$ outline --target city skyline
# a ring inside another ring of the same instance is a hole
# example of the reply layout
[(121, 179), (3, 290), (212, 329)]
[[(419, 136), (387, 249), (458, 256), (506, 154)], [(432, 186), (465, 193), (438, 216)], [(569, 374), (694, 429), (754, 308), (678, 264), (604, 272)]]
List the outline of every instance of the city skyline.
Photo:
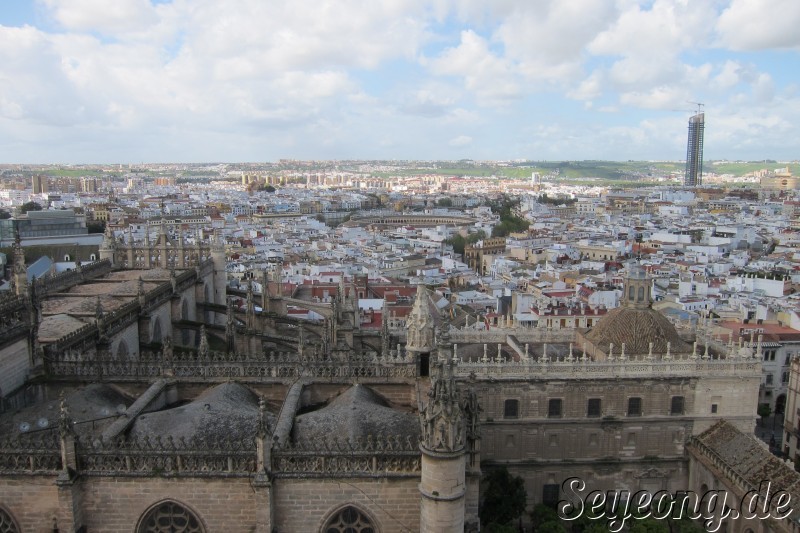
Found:
[(291, 3), (119, 0), (111, 5), (93, 0), (9, 0), (0, 15), (0, 163), (113, 163), (165, 161), (267, 161), (281, 159), (524, 159), (681, 160), (686, 153), (686, 121), (701, 101), (709, 118), (705, 138), (705, 159), (796, 159), (800, 117), (800, 36), (793, 30), (800, 19), (800, 5), (790, 1), (669, 2), (645, 1), (499, 3), (411, 1), (377, 5), (354, 2)]

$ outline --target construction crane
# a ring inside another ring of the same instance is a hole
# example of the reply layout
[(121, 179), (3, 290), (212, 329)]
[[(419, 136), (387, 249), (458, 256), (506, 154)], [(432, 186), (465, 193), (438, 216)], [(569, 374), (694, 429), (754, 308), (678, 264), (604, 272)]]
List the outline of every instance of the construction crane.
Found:
[(686, 102), (688, 103), (697, 106), (696, 114), (697, 113), (698, 114), (702, 112), (705, 104), (704, 103), (689, 101)]

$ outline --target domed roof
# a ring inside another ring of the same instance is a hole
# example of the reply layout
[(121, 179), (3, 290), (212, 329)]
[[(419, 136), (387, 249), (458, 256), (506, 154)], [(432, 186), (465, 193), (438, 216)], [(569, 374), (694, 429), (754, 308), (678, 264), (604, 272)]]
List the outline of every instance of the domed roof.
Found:
[(382, 435), (387, 436), (409, 436), (416, 440), (419, 434), (419, 421), (417, 416), (411, 413), (400, 411), (391, 407), (373, 390), (360, 384), (356, 384), (344, 392), (323, 408), (296, 417), (293, 429), (293, 441), (328, 440), (339, 438), (351, 439)]
[[(193, 438), (220, 439), (226, 438), (239, 439), (255, 436), (259, 415), (259, 397), (245, 386), (237, 383), (223, 383), (204, 391), (194, 400), (184, 405), (142, 415), (137, 418), (130, 431), (130, 437), (137, 438), (147, 436), (151, 438), (158, 436), (164, 437), (171, 436), (175, 439), (184, 438), (188, 440)], [(275, 416), (268, 412), (266, 416), (271, 428), (275, 425)]]
[(659, 312), (651, 308), (636, 308), (628, 306), (623, 306), (610, 311), (597, 324), (593, 329), (586, 334), (585, 338), (600, 350), (607, 353), (610, 344), (614, 344), (614, 354), (619, 355), (621, 351), (621, 347), (624, 342), (626, 355), (648, 354), (650, 350), (649, 344), (653, 343), (652, 353), (659, 357), (667, 352), (667, 343), (670, 343), (670, 353), (688, 353), (692, 351), (692, 347), (687, 343), (683, 341), (670, 321)]

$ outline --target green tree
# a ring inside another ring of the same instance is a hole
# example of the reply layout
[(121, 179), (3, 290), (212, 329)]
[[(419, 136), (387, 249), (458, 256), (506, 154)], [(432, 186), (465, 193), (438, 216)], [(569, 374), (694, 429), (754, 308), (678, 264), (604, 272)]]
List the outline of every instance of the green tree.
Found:
[(758, 407), (757, 413), (760, 418), (762, 427), (764, 424), (764, 418), (769, 417), (772, 412), (769, 403), (761, 403)]
[(553, 520), (542, 523), (534, 530), (538, 533), (567, 533), (567, 529), (565, 527), (560, 521), (556, 520)]
[(0, 210), (0, 219), (6, 219), (11, 218), (12, 214), (5, 210)]
[(88, 233), (104, 233), (106, 226), (106, 222), (102, 221), (93, 221), (87, 223), (87, 227)]
[(42, 210), (42, 206), (38, 203), (34, 201), (30, 201), (23, 204), (20, 208), (21, 213), (26, 213), (30, 211), (38, 211)]
[(522, 477), (513, 477), (504, 466), (503, 468), (491, 471), (483, 477), (482, 484), (486, 487), (479, 512), (482, 525), (494, 524), (501, 525), (508, 525), (524, 512), (527, 496)]
[(465, 249), (466, 239), (459, 234), (457, 234), (445, 241), (445, 242), (453, 247), (454, 253), (463, 255)]
[(453, 204), (452, 199), (448, 198), (442, 198), (437, 201), (437, 206), (442, 207), (452, 207)]
[(493, 522), (486, 525), (483, 529), (488, 533), (516, 533), (519, 531), (515, 527), (509, 524), (498, 524)]

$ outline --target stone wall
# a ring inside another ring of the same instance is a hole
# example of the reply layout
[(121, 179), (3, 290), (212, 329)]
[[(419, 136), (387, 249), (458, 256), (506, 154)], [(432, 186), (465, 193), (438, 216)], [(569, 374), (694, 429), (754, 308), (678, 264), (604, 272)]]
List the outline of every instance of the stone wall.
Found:
[(11, 476), (4, 476), (0, 481), (0, 504), (17, 522), (22, 532), (41, 533), (53, 533), (53, 518), (60, 518), (59, 511), (58, 490), (53, 477)]
[(279, 533), (309, 532), (319, 531), (328, 519), (345, 505), (352, 504), (362, 511), (375, 522), (376, 530), (382, 533), (403, 533), (419, 531), (420, 496), (417, 487), (420, 478), (407, 479), (351, 479), (333, 480), (329, 479), (279, 480), (273, 483), (273, 503), (275, 511), (273, 519)]
[[(710, 427), (721, 418), (726, 419), (744, 433), (752, 433), (755, 427), (758, 398), (758, 392), (761, 381), (761, 375), (746, 377), (710, 377), (702, 380), (695, 391), (694, 405), (697, 419), (693, 431), (693, 435), (698, 435)], [(715, 413), (713, 405), (717, 405)]]
[(129, 533), (135, 530), (136, 525), (144, 513), (156, 503), (167, 499), (175, 501), (194, 512), (208, 532), (250, 533), (255, 531), (257, 508), (269, 509), (269, 500), (266, 492), (260, 493), (252, 489), (250, 478), (234, 479), (199, 479), (129, 478), (120, 477), (116, 478), (90, 478), (82, 480), (79, 490), (83, 494), (82, 501), (87, 530), (108, 533)]
[(110, 350), (112, 357), (118, 357), (121, 343), (124, 342), (127, 347), (127, 356), (118, 358), (121, 360), (134, 359), (140, 354), (139, 335), (139, 326), (138, 321), (135, 321), (120, 332), (115, 334), (111, 343)]
[(22, 386), (26, 380), (28, 371), (30, 367), (30, 362), (27, 338), (22, 338), (0, 350), (0, 379), (0, 397), (7, 395)]

